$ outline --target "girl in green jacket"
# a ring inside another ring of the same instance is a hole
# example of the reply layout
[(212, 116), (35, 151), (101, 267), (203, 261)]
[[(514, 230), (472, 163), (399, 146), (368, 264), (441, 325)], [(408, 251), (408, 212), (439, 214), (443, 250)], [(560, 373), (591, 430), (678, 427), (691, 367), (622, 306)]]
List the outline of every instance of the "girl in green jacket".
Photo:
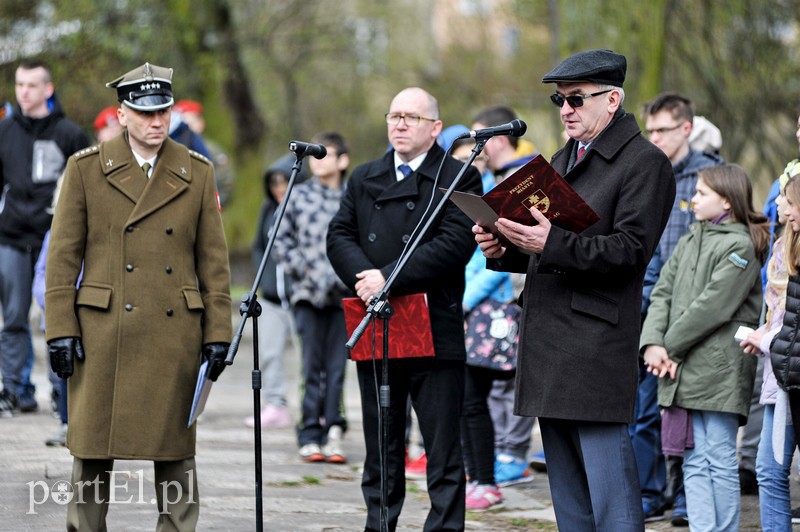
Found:
[(662, 432), (664, 448), (686, 448), (683, 468), (689, 521), (692, 530), (725, 531), (739, 529), (740, 502), (736, 438), (738, 427), (748, 415), (756, 363), (753, 357), (745, 356), (733, 335), (740, 325), (757, 325), (761, 303), (760, 271), (768, 245), (767, 219), (753, 208), (750, 178), (738, 165), (724, 165), (700, 171), (692, 204), (697, 222), (677, 245), (652, 293), (651, 304), (642, 332), (640, 347), (649, 370), (659, 378), (659, 404), (665, 408)]

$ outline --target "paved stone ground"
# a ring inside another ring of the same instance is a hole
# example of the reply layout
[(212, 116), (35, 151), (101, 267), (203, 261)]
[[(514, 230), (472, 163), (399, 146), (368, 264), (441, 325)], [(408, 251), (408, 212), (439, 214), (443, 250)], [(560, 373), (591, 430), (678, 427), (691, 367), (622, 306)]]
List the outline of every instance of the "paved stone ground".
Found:
[[(352, 365), (347, 371), (345, 403), (350, 426), (343, 446), (349, 460), (348, 465), (304, 464), (298, 459), (295, 435), (293, 429), (263, 430), (263, 529), (271, 531), (330, 531), (363, 529), (365, 512), (360, 490), (360, 464), (363, 459), (363, 440), (357, 384)], [(225, 372), (213, 389), (206, 410), (199, 419), (197, 464), (202, 508), (198, 530), (221, 530), (242, 531), (255, 529), (254, 449), (252, 430), (244, 426), (243, 420), (252, 410), (253, 393), (251, 388), (252, 346), (248, 324), (235, 364)], [(57, 429), (59, 423), (51, 414), (48, 397), (50, 388), (44, 373), (44, 343), (40, 333), (34, 339), (38, 358), (35, 376), (41, 408), (39, 412), (0, 420), (0, 531), (45, 530), (64, 530), (66, 507), (55, 502), (48, 492), (61, 480), (70, 480), (71, 458), (66, 448), (47, 448), (43, 441)], [(532, 482), (503, 489), (506, 500), (504, 508), (498, 511), (467, 515), (467, 530), (556, 530), (546, 475), (537, 473)], [(109, 530), (146, 531), (155, 529), (156, 509), (153, 500), (153, 472), (150, 462), (119, 461), (116, 496), (120, 502), (111, 505), (108, 520)], [(409, 482), (407, 498), (398, 531), (422, 530), (428, 506), (424, 482)], [(743, 497), (742, 530), (758, 530), (758, 497)], [(298, 405), (298, 356), (290, 349), (286, 356), (291, 405)], [(673, 530), (668, 521), (649, 524), (649, 530)]]

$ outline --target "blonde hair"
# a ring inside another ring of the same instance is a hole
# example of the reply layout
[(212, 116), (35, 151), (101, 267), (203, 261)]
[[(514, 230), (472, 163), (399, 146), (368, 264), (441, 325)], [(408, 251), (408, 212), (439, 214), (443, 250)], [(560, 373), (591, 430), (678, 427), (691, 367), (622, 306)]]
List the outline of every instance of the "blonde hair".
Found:
[[(791, 223), (786, 223), (784, 230), (783, 238), (784, 250), (784, 258), (787, 270), (790, 276), (797, 275), (800, 265), (800, 234), (793, 230)], [(793, 205), (800, 205), (800, 180), (796, 176), (789, 179), (785, 187), (784, 192), (787, 200)]]

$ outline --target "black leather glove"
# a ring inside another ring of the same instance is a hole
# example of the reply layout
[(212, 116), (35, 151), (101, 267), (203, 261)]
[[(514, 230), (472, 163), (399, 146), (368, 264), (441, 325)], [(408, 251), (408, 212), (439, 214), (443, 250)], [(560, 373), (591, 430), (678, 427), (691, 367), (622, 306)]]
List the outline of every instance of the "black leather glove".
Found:
[(52, 368), (55, 373), (61, 378), (68, 378), (73, 374), (75, 357), (82, 362), (86, 358), (80, 337), (64, 337), (51, 340), (48, 344), (48, 351)]
[(208, 378), (212, 381), (216, 381), (219, 376), (226, 367), (225, 360), (227, 356), (230, 344), (226, 343), (212, 343), (203, 345), (202, 352), (205, 359), (208, 363)]

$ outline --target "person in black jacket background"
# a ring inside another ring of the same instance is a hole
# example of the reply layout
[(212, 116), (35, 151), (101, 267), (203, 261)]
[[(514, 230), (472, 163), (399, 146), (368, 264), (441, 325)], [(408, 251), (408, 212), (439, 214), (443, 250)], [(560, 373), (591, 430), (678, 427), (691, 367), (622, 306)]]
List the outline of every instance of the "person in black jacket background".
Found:
[(800, 442), (800, 343), (797, 339), (800, 326), (800, 179), (793, 177), (786, 184), (785, 193), (787, 206), (785, 211), (787, 219), (783, 237), (785, 262), (789, 275), (786, 298), (783, 326), (773, 341), (770, 352), (770, 356), (774, 374), (779, 386), (788, 393), (791, 413), (796, 442)]
[(24, 382), (23, 371), (27, 361), (34, 357), (28, 316), (32, 300), (33, 273), (45, 233), (50, 229), (53, 213), (51, 206), (56, 185), (69, 156), (89, 145), (88, 138), (77, 125), (66, 118), (56, 97), (49, 67), (40, 61), (27, 60), (20, 63), (15, 73), (16, 106), (11, 116), (0, 123), (0, 302), (3, 314), (3, 329), (0, 338), (0, 368), (4, 388), (0, 393), (0, 417), (10, 416), (19, 411), (35, 411), (38, 407), (32, 385)]
[[(273, 252), (266, 262), (264, 272), (260, 281), (262, 314), (259, 318), (259, 346), (260, 368), (263, 376), (261, 422), (262, 428), (286, 428), (292, 424), (286, 396), (286, 381), (283, 361), (284, 351), (288, 340), (299, 351), (295, 339), (296, 331), (290, 305), (291, 279), (277, 262)], [(262, 261), (275, 220), (275, 215), (286, 193), (295, 156), (289, 153), (275, 161), (264, 173), (263, 180), (265, 195), (258, 218), (255, 237), (252, 247), (252, 259), (256, 272)], [(254, 417), (250, 416), (244, 420), (247, 426), (254, 427)], [(296, 179), (297, 183), (304, 178), (302, 174)]]

